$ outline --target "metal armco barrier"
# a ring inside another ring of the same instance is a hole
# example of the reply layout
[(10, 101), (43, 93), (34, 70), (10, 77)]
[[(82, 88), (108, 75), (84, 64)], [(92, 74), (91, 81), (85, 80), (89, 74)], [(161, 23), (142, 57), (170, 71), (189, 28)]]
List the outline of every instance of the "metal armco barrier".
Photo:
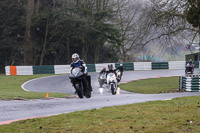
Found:
[(200, 92), (200, 75), (189, 75), (185, 76), (180, 76), (179, 79), (179, 88), (180, 90), (191, 91)]
[(46, 65), (42, 66), (33, 66), (33, 74), (55, 74), (54, 67), (54, 65)]
[(129, 63), (115, 63), (115, 68), (119, 67), (121, 65), (119, 64), (123, 64), (124, 71), (133, 71), (134, 69), (134, 63), (132, 62)]
[[(70, 65), (69, 64), (67, 65), (53, 65), (35, 66), (5, 66), (5, 74), (8, 75), (24, 75), (43, 74), (62, 74), (69, 73), (70, 69)], [(150, 70), (169, 69), (171, 70), (176, 69), (185, 69), (186, 62), (184, 61), (171, 61), (169, 62), (122, 62), (124, 69), (124, 71)], [(104, 68), (102, 67), (106, 67), (106, 69), (108, 69), (107, 66), (111, 64), (113, 65), (114, 69), (118, 67), (121, 63), (104, 63), (100, 64), (86, 64), (88, 69), (88, 72), (99, 72)], [(194, 62), (194, 66), (195, 68), (199, 68), (199, 62)]]
[(71, 69), (70, 66), (71, 65), (54, 65), (55, 74), (58, 74), (69, 73)]
[(159, 69), (169, 69), (169, 67), (168, 62), (152, 62), (152, 70)]
[(96, 72), (95, 64), (86, 64), (88, 71), (89, 72)]

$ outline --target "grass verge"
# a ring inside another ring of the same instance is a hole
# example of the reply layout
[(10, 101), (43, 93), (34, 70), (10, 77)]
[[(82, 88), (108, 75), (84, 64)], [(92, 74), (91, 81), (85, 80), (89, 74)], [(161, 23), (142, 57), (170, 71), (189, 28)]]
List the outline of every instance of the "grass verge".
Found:
[(157, 78), (147, 79), (132, 81), (134, 82), (124, 83), (120, 84), (120, 88), (127, 91), (139, 93), (151, 94), (156, 93), (163, 93), (178, 92), (179, 90), (179, 77), (163, 77), (161, 78)]
[[(0, 75), (0, 98), (1, 100), (14, 99), (31, 99), (44, 98), (46, 96), (46, 92), (27, 92), (23, 90), (22, 91), (21, 85), (25, 82), (32, 79), (48, 76), (51, 76), (49, 75), (43, 74), (45, 75), (37, 75), (19, 76), (10, 76)], [(67, 94), (59, 93), (50, 93), (50, 97), (64, 97), (68, 96)]]
[(131, 132), (162, 133), (175, 133), (192, 132), (196, 133), (200, 132), (200, 99), (199, 95), (194, 97), (177, 98), (170, 101), (158, 101), (127, 105), (123, 106), (119, 106), (107, 107), (101, 109), (95, 110), (79, 111), (71, 113), (55, 116), (44, 118), (25, 120), (9, 124), (0, 126), (0, 132), (6, 133), (15, 132), (43, 133), (66, 133), (68, 132), (73, 133), (82, 132), (80, 133), (109, 132), (114, 132), (121, 133), (127, 132)]

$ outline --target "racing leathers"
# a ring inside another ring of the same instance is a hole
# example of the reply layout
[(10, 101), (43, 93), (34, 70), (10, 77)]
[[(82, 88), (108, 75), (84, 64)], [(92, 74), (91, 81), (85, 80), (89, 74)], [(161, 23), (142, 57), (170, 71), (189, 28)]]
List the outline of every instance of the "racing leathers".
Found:
[(119, 70), (121, 73), (119, 81), (119, 83), (123, 74), (123, 66), (120, 66), (116, 69)]
[[(79, 60), (77, 63), (73, 62), (72, 62), (70, 66), (71, 66), (71, 72), (74, 68), (78, 67), (82, 69), (82, 71), (84, 74), (85, 75), (83, 79), (83, 83), (84, 87), (89, 88), (90, 88), (91, 92), (92, 91), (91, 80), (90, 74), (89, 76), (87, 72), (87, 67), (85, 63), (83, 62), (85, 61)], [(71, 82), (73, 85), (74, 87), (75, 84), (73, 80), (71, 80)]]

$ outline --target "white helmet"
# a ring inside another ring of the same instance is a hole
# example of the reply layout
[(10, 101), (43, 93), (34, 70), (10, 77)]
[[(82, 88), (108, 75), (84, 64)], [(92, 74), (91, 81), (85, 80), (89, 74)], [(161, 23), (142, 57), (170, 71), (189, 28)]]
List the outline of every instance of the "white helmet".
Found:
[(76, 53), (75, 52), (72, 56), (72, 61), (75, 63), (77, 63), (80, 59), (78, 54)]
[(120, 66), (123, 66), (123, 64), (120, 64)]

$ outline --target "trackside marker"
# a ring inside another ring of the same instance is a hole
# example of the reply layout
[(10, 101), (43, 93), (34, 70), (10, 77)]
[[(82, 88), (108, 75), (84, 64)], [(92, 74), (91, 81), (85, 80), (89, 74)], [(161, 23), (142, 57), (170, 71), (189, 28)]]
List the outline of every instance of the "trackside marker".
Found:
[(47, 91), (46, 98), (49, 98), (49, 93)]
[(10, 66), (10, 75), (17, 75), (17, 71), (16, 66)]

